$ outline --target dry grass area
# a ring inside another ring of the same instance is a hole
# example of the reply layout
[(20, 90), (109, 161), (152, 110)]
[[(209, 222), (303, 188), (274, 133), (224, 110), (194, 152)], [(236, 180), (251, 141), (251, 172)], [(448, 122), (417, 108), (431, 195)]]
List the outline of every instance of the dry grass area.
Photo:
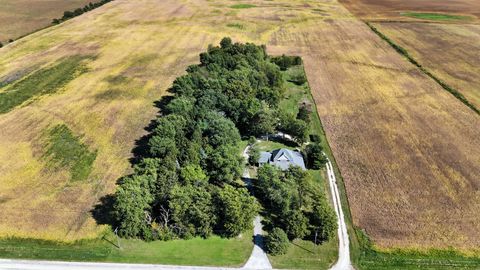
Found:
[[(12, 235), (63, 240), (94, 237), (102, 230), (88, 214), (98, 198), (113, 191), (117, 179), (129, 169), (130, 150), (156, 112), (153, 102), (163, 95), (174, 78), (182, 73), (186, 66), (196, 62), (198, 53), (228, 34), (236, 41), (266, 43), (271, 53), (301, 54), (327, 135), (345, 180), (355, 224), (365, 229), (378, 246), (385, 247), (454, 247), (472, 250), (480, 245), (480, 167), (480, 117), (416, 69), (339, 4), (333, 0), (309, 1), (243, 1), (256, 6), (248, 9), (231, 9), (239, 1), (213, 0), (144, 0), (136, 1), (118, 0), (65, 23), (39, 32), (8, 46), (0, 51), (0, 78), (21, 74), (31, 69), (46, 66), (66, 56), (82, 54), (95, 56), (88, 64), (89, 71), (80, 75), (55, 94), (45, 96), (0, 116), (0, 236)], [(64, 124), (98, 155), (87, 181), (70, 183), (67, 170), (48, 170), (42, 157), (41, 133), (58, 124)], [(229, 24), (240, 24), (243, 28), (231, 28)]]
[[(476, 0), (424, 0), (420, 1), (416, 0), (339, 0), (339, 2), (343, 4), (356, 16), (364, 20), (375, 20), (414, 21), (419, 19), (403, 16), (402, 13), (411, 11), (418, 12), (430, 12), (443, 14), (445, 13), (455, 15), (464, 15), (472, 17), (472, 19), (478, 22), (480, 18), (480, 2)], [(427, 19), (420, 19), (423, 20), (430, 21)]]
[(375, 26), (397, 44), (404, 48), (419, 62), (436, 76), (461, 93), (473, 104), (480, 109), (480, 25), (458, 24), (434, 24), (412, 23), (376, 23)]
[(51, 24), (52, 19), (62, 17), (65, 10), (72, 10), (81, 7), (94, 0), (2, 0), (0, 3), (0, 41), (4, 42), (10, 39), (14, 39), (42, 28)]

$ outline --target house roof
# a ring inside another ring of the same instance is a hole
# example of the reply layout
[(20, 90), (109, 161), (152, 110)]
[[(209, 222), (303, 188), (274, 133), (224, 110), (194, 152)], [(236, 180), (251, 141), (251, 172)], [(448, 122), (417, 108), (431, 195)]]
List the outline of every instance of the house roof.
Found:
[(304, 163), (303, 156), (299, 152), (286, 149), (281, 149), (275, 150), (270, 153), (268, 152), (261, 152), (260, 155), (259, 163), (267, 163), (273, 164), (283, 170), (287, 170), (291, 166), (298, 166), (305, 170), (306, 168)]
[(258, 162), (261, 163), (268, 163), (270, 161), (272, 154), (269, 152), (260, 152), (260, 157)]

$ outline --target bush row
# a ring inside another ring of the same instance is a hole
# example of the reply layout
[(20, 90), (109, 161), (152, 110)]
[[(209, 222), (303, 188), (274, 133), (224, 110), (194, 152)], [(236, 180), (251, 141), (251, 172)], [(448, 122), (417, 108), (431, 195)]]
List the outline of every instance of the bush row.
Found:
[(72, 11), (65, 11), (63, 15), (63, 17), (56, 19), (58, 18), (56, 18), (52, 20), (52, 24), (58, 24), (69, 19), (79, 16), (86, 12), (90, 11), (103, 5), (109, 2), (114, 1), (112, 0), (102, 0), (93, 3), (91, 2), (82, 8), (78, 8)]

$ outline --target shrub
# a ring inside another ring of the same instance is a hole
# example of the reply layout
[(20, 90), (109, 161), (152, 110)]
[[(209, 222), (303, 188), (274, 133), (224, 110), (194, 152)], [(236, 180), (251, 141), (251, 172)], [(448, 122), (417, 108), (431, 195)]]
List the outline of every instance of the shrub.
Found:
[(301, 59), (299, 56), (287, 56), (283, 55), (281, 56), (272, 58), (271, 61), (280, 67), (280, 69), (284, 71), (288, 69), (289, 67), (302, 64), (302, 60)]
[(321, 146), (317, 143), (310, 143), (306, 148), (305, 153), (306, 151), (307, 160), (307, 164), (309, 168), (314, 169), (316, 170), (321, 168), (327, 161), (325, 157), (322, 152), (323, 150)]
[(274, 255), (280, 255), (284, 254), (288, 251), (289, 245), (290, 244), (287, 235), (281, 228), (275, 227), (266, 237), (266, 241), (265, 246), (267, 250), (268, 253)]
[(312, 235), (312, 238), (321, 243), (328, 240), (333, 238), (338, 227), (336, 215), (332, 207), (328, 203), (325, 197), (322, 197), (319, 201), (315, 203), (312, 211), (310, 219), (310, 224), (314, 227), (311, 231)]
[(310, 134), (309, 137), (311, 142), (314, 143), (320, 143), (321, 141), (321, 137), (317, 134)]
[(258, 161), (260, 157), (260, 152), (257, 146), (254, 144), (249, 148), (248, 155), (249, 155), (248, 162), (251, 165), (255, 165)]
[(297, 72), (293, 74), (289, 77), (291, 78), (287, 81), (289, 81), (295, 84), (300, 86), (301, 85), (305, 84), (307, 81), (307, 79), (304, 73), (302, 72)]

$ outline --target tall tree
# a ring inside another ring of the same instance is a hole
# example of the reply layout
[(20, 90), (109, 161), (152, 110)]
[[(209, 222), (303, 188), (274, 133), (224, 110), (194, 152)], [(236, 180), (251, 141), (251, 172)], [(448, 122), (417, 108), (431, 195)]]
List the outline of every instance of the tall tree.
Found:
[(219, 214), (219, 226), (222, 234), (231, 237), (236, 236), (245, 231), (252, 228), (253, 224), (253, 218), (257, 215), (259, 207), (254, 197), (250, 195), (245, 188), (235, 188), (230, 185), (225, 185), (224, 187), (219, 189), (217, 196), (217, 206)]

